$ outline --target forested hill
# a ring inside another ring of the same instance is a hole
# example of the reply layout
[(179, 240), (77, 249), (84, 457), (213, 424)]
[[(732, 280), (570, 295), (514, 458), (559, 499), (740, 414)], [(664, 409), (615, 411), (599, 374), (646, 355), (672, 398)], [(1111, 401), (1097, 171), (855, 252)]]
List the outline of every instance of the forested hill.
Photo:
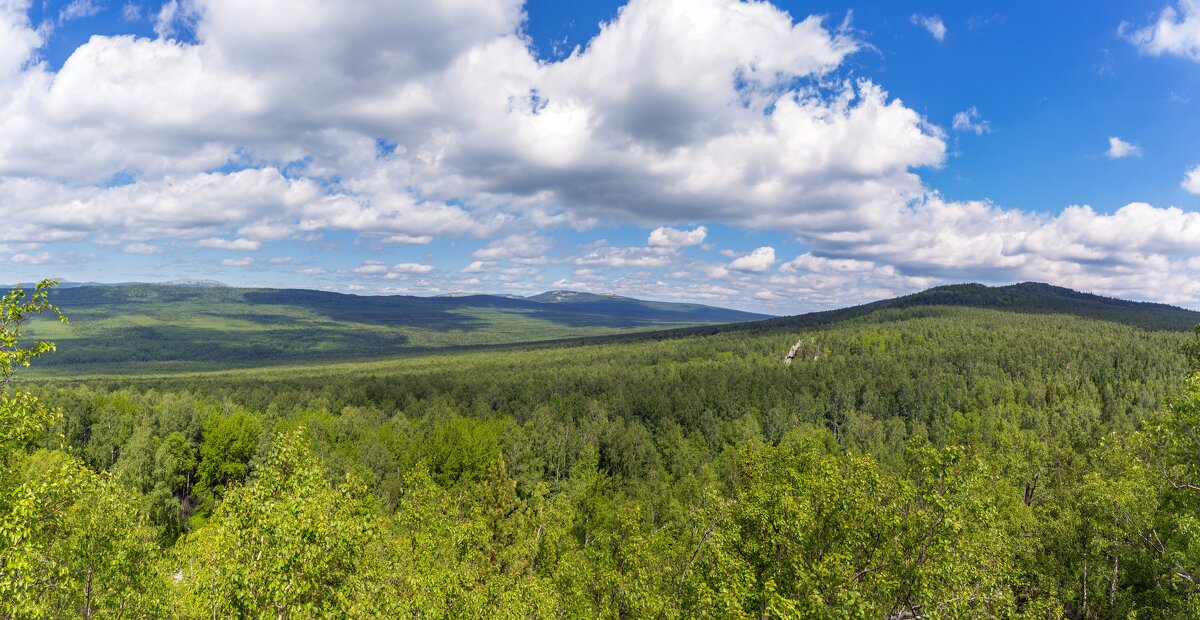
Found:
[(1118, 322), (1155, 330), (1188, 331), (1200, 323), (1200, 312), (1160, 303), (1139, 302), (1101, 296), (1036, 282), (1026, 282), (1007, 286), (990, 287), (979, 284), (966, 284), (937, 287), (918, 293), (879, 303), (884, 307), (895, 308), (929, 305), (945, 305), (979, 307), (1021, 312), (1062, 314)]
[(616, 334), (657, 329), (759, 319), (765, 315), (700, 305), (654, 302), (614, 296), (554, 291), (532, 298), (480, 295), (433, 297), (397, 296), (364, 296), (303, 289), (258, 289), (192, 285), (129, 284), (121, 285), (91, 285), (54, 289), (50, 298), (72, 319), (66, 328), (48, 320), (33, 323), (30, 335), (55, 340), (59, 353), (48, 361), (52, 364), (200, 363), (212, 366), (249, 366), (284, 361), (346, 360), (386, 356), (411, 351)]
[(711, 334), (738, 331), (770, 331), (780, 329), (796, 329), (822, 326), (886, 311), (913, 308), (966, 307), (1035, 314), (1059, 314), (1119, 323), (1151, 330), (1176, 331), (1190, 331), (1200, 324), (1200, 312), (1160, 303), (1139, 302), (1101, 296), (1038, 282), (1027, 282), (995, 287), (975, 283), (940, 286), (905, 296), (839, 309), (726, 325), (718, 325), (676, 330), (652, 334), (652, 337)]

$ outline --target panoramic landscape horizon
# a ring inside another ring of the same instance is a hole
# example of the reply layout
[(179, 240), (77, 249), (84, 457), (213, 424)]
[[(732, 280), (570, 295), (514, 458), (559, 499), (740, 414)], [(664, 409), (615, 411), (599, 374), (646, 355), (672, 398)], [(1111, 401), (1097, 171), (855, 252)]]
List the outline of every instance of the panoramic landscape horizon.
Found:
[(1200, 0), (1047, 3), (844, 0), (0, 0), (0, 620), (216, 618), (1082, 620), (1200, 617)]

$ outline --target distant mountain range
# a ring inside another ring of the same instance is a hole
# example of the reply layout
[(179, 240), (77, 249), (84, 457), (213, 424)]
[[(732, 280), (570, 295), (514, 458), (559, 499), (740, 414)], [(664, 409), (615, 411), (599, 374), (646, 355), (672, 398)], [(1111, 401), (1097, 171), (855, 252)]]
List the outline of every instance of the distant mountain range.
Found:
[(554, 290), (527, 298), (473, 294), (433, 297), (397, 296), (366, 296), (302, 289), (261, 289), (228, 287), (213, 281), (189, 280), (158, 284), (139, 284), (59, 286), (50, 297), (71, 319), (65, 328), (47, 320), (33, 324), (31, 335), (55, 340), (59, 351), (45, 359), (46, 364), (122, 364), (152, 362), (252, 365), (288, 361), (377, 357), (424, 350), (620, 334), (640, 331), (763, 319), (766, 315), (695, 304), (652, 302), (613, 295)]
[(747, 331), (794, 331), (869, 316), (888, 321), (889, 311), (913, 308), (955, 306), (1023, 313), (1064, 314), (1133, 325), (1152, 330), (1186, 331), (1200, 323), (1200, 313), (1168, 305), (1109, 298), (1039, 283), (1025, 283), (998, 287), (970, 284), (944, 286), (905, 296), (837, 310), (778, 318), (703, 305), (654, 302), (607, 294), (555, 290), (528, 297), (468, 294), (433, 297), (393, 296), (363, 296), (313, 290), (233, 288), (206, 281), (169, 284), (88, 285), (55, 289), (50, 298), (72, 319), (68, 328), (47, 320), (33, 324), (30, 335), (55, 340), (59, 350), (43, 360), (48, 365), (83, 364), (115, 369), (168, 371), (375, 358), (457, 348), (566, 340), (670, 338)]

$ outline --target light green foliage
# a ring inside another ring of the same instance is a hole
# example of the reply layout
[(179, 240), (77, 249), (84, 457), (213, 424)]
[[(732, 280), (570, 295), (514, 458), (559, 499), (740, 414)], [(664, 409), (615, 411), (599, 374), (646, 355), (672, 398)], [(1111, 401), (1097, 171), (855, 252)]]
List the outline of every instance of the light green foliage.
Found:
[(24, 346), (21, 340), (21, 328), (33, 316), (47, 312), (54, 314), (62, 324), (68, 321), (55, 305), (49, 304), (48, 291), (58, 283), (52, 280), (43, 280), (36, 285), (32, 295), (28, 295), (25, 289), (19, 287), (12, 290), (0, 299), (0, 376), (6, 387), (16, 368), (29, 366), (32, 360), (56, 348), (52, 342), (40, 341)]
[(1023, 535), (1004, 515), (1015, 509), (996, 494), (988, 474), (953, 448), (939, 450), (919, 445), (909, 451), (910, 470), (906, 476), (887, 475), (869, 458), (838, 453), (818, 432), (790, 436), (779, 447), (753, 446), (741, 453), (741, 476), (737, 500), (725, 507), (726, 515), (713, 521), (711, 544), (698, 547), (697, 579), (687, 582), (689, 602), (713, 617), (879, 618), (896, 616), (941, 618), (1018, 616), (1018, 594), (1023, 594), (1012, 545)]
[(25, 452), (20, 445), (29, 443), (58, 417), (56, 412), (42, 405), (35, 397), (11, 389), (12, 372), (55, 347), (46, 341), (24, 346), (21, 341), (21, 325), (33, 314), (50, 311), (65, 322), (65, 317), (47, 301), (46, 291), (54, 282), (42, 281), (27, 302), (23, 290), (14, 290), (0, 300), (0, 461), (0, 618), (153, 617), (161, 613), (155, 562), (157, 533), (146, 524), (132, 494), (105, 473), (96, 474), (62, 451)]
[(162, 613), (161, 577), (157, 572), (157, 532), (147, 524), (135, 501), (135, 496), (106, 474), (96, 474), (61, 452), (38, 452), (24, 460), (24, 478), (0, 506), (4, 519), (0, 534), (0, 602), (0, 614), (17, 618), (123, 617), (154, 617)]
[[(1153, 560), (1151, 579), (1158, 597), (1151, 598), (1151, 604), (1176, 603), (1179, 615), (1200, 616), (1200, 483), (1200, 366), (1193, 357), (1193, 371), (1187, 380), (1185, 391), (1171, 402), (1132, 442), (1144, 458), (1135, 471), (1142, 473), (1144, 482), (1130, 492), (1145, 494), (1154, 492), (1158, 499), (1156, 513), (1153, 506), (1131, 516), (1131, 529), (1142, 538), (1132, 544), (1143, 548)], [(1144, 494), (1138, 504), (1146, 502)]]
[(45, 280), (37, 284), (31, 296), (23, 288), (15, 288), (0, 299), (0, 459), (5, 458), (4, 452), (11, 443), (19, 441), (39, 431), (56, 418), (54, 412), (44, 407), (32, 395), (11, 389), (14, 373), (18, 368), (28, 367), (33, 360), (55, 349), (54, 343), (43, 341), (27, 343), (22, 340), (22, 328), (31, 317), (47, 312), (56, 315), (61, 323), (67, 323), (67, 318), (48, 299), (48, 290), (57, 283), (51, 280)]
[(375, 573), (360, 580), (365, 593), (355, 610), (358, 616), (453, 618), (495, 617), (506, 618), (548, 618), (560, 616), (554, 591), (534, 573), (538, 543), (545, 535), (545, 523), (537, 523), (539, 515), (515, 495), (515, 485), (508, 477), (502, 460), (495, 461), (484, 480), (453, 492), (438, 486), (424, 468), (418, 467), (405, 477), (403, 494), (394, 516), (387, 521), (386, 546), (367, 549), (379, 555), (368, 562), (376, 566)]
[(366, 569), (360, 564), (373, 554), (367, 549), (378, 541), (378, 523), (372, 513), (372, 502), (355, 479), (348, 479), (335, 489), (326, 479), (298, 431), (280, 437), (273, 452), (250, 485), (230, 487), (207, 526), (185, 537), (173, 551), (178, 570), (173, 596), (181, 603), (177, 613), (182, 617), (253, 617), (300, 618), (346, 616), (355, 598), (355, 574)]

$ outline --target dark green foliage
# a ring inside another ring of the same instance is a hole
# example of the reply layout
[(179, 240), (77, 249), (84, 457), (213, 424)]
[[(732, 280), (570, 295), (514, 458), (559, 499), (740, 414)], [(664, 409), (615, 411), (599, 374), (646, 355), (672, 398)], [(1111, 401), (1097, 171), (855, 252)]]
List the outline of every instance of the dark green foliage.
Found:
[(205, 421), (202, 441), (199, 452), (200, 461), (197, 470), (197, 494), (220, 497), (223, 489), (234, 483), (241, 483), (248, 475), (250, 462), (256, 453), (263, 428), (259, 418), (241, 410), (227, 414), (211, 414)]

